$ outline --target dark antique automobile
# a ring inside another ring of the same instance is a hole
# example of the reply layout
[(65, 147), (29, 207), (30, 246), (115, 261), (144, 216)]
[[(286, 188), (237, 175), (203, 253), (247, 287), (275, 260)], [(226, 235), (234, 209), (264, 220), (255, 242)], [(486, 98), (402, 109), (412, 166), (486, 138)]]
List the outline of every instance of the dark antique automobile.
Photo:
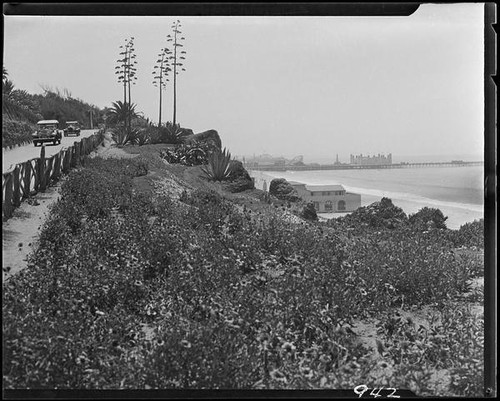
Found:
[(37, 122), (37, 129), (32, 135), (34, 146), (37, 146), (45, 142), (51, 142), (56, 145), (61, 143), (62, 135), (62, 130), (58, 129), (59, 124), (58, 120), (42, 120)]
[(69, 121), (65, 124), (68, 126), (64, 129), (64, 136), (66, 136), (66, 137), (71, 135), (80, 136), (80, 132), (81, 130), (80, 125), (78, 121)]

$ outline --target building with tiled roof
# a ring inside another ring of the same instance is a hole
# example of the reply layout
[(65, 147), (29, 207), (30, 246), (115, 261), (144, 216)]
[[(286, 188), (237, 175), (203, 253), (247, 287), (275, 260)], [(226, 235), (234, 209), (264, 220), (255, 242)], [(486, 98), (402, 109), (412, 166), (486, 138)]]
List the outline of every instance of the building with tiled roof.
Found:
[(321, 185), (314, 185), (291, 181), (290, 183), (304, 201), (313, 203), (317, 212), (323, 213), (346, 212), (350, 212), (355, 210), (361, 206), (361, 195), (353, 193), (347, 192), (343, 186), (339, 184)]

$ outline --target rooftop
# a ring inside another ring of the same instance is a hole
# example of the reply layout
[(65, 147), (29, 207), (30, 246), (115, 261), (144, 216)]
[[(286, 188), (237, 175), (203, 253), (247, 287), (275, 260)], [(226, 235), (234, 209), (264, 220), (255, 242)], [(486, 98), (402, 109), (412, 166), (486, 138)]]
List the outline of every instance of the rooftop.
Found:
[(289, 181), (289, 182), (292, 186), (297, 185), (305, 185), (305, 188), (309, 191), (313, 192), (322, 191), (345, 191), (344, 187), (343, 186), (339, 184), (319, 185), (315, 185), (307, 184), (295, 181)]
[(306, 184), (306, 189), (312, 192), (321, 191), (343, 191), (345, 190), (343, 186), (339, 184), (321, 185), (312, 185)]

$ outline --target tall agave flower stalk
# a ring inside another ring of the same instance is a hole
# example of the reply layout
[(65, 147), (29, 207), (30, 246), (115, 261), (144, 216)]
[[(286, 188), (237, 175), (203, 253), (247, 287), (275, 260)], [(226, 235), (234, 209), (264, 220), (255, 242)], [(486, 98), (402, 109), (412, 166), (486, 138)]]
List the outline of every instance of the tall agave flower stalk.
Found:
[(202, 170), (208, 178), (214, 181), (221, 181), (229, 177), (232, 171), (231, 164), (231, 155), (229, 151), (224, 148), (224, 150), (217, 149), (210, 154), (208, 158), (208, 163), (206, 166), (202, 166)]
[[(136, 83), (133, 81), (137, 80), (136, 73), (137, 70), (135, 66), (137, 64), (134, 46), (134, 37), (125, 40), (125, 44), (119, 47), (121, 50), (119, 54), (121, 58), (117, 60), (117, 66), (115, 66), (115, 72), (118, 76), (118, 82), (123, 84), (124, 96), (123, 104), (127, 104), (127, 88), (128, 90), (128, 104), (131, 104), (131, 89), (130, 85)], [(132, 117), (130, 114), (125, 116), (124, 124), (127, 126), (130, 133), (131, 129), (131, 121)]]
[(186, 55), (186, 51), (181, 49), (184, 45), (183, 44), (185, 37), (181, 36), (182, 33), (180, 29), (182, 25), (178, 19), (171, 27), (173, 34), (167, 35), (167, 41), (172, 42), (173, 52), (170, 56), (170, 60), (173, 70), (173, 125), (176, 126), (176, 114), (177, 104), (176, 100), (177, 88), (177, 76), (180, 71), (186, 71), (183, 61)]
[(153, 75), (153, 85), (159, 88), (159, 114), (158, 127), (161, 127), (162, 109), (162, 92), (165, 90), (168, 80), (169, 82), (168, 75), (171, 70), (169, 60), (170, 62), (170, 57), (171, 51), (166, 47), (161, 50), (158, 56), (157, 65), (154, 66)]

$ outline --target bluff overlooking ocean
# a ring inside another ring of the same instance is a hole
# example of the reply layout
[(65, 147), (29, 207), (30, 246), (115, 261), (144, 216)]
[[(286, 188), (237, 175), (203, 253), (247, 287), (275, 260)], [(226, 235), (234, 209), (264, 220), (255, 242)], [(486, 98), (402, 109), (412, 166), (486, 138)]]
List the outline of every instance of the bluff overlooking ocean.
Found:
[[(315, 185), (340, 184), (348, 191), (361, 194), (361, 205), (365, 206), (379, 200), (383, 197), (388, 197), (408, 214), (415, 213), (423, 207), (439, 208), (447, 218), (447, 227), (457, 230), (462, 224), (482, 218), (484, 214), (483, 179), (483, 167), (475, 166), (473, 167), (435, 167), (410, 169), (358, 170), (345, 170), (264, 172), (254, 171), (249, 172), (255, 179), (256, 187), (262, 189), (265, 182), (268, 188), (270, 181), (274, 178), (283, 178)], [(339, 217), (340, 214), (322, 214), (323, 218)]]

